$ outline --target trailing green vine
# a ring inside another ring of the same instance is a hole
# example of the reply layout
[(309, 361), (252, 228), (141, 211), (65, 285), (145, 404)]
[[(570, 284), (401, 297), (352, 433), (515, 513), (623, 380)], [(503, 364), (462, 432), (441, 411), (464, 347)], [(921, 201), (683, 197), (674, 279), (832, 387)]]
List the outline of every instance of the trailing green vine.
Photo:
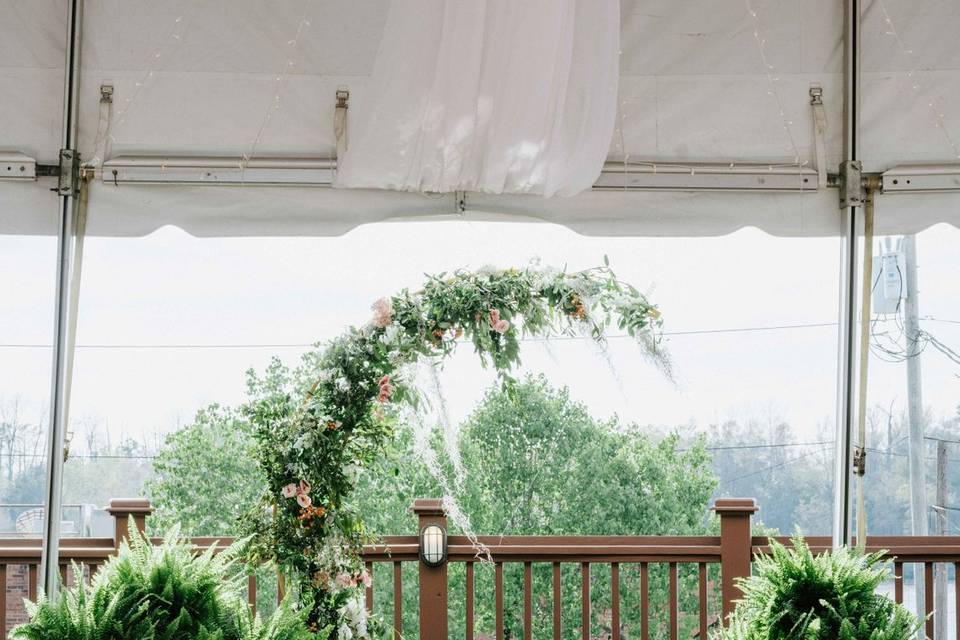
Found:
[(373, 539), (347, 501), (362, 467), (380, 456), (397, 423), (400, 404), (417, 404), (419, 396), (408, 367), (421, 359), (443, 360), (465, 341), (471, 344), (485, 366), (491, 366), (509, 386), (511, 372), (520, 362), (520, 340), (525, 336), (547, 337), (560, 334), (586, 335), (600, 343), (611, 326), (636, 338), (645, 354), (669, 374), (669, 362), (659, 344), (660, 311), (637, 289), (618, 280), (607, 265), (574, 273), (538, 268), (462, 271), (428, 277), (422, 291), (403, 291), (374, 303), (372, 321), (360, 328), (351, 328), (308, 358), (308, 366), (319, 374), (307, 389), (270, 389), (253, 400), (245, 409), (256, 429), (259, 461), (269, 485), (259, 504), (247, 514), (242, 525), (250, 538), (248, 553), (250, 562), (274, 561), (314, 606), (309, 618), (315, 629), (334, 628), (339, 640), (372, 637), (376, 621), (368, 619), (363, 604), (363, 588), (370, 580), (360, 559), (363, 544)]

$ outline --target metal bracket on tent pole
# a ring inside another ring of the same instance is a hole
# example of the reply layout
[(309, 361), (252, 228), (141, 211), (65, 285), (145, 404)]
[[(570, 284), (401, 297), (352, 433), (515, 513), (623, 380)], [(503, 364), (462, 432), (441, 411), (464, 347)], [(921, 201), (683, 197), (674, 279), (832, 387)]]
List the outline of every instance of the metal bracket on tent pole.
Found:
[(862, 166), (862, 162), (858, 160), (849, 160), (841, 163), (839, 172), (840, 202), (839, 206), (841, 209), (853, 207), (861, 207), (865, 201), (866, 195), (863, 181)]
[(347, 114), (350, 91), (345, 87), (339, 87), (336, 92), (336, 103), (334, 117), (334, 130), (336, 142), (337, 160), (341, 159), (345, 154), (347, 147)]
[(80, 184), (80, 160), (79, 155), (75, 149), (61, 149), (59, 156), (59, 161), (58, 184), (57, 191), (58, 195), (69, 197), (75, 197), (79, 194)]
[(809, 91), (813, 122), (813, 144), (814, 156), (820, 185), (828, 185), (826, 158), (826, 138), (827, 122), (825, 109), (823, 101), (823, 88), (818, 84), (812, 84)]
[(461, 215), (465, 214), (467, 210), (467, 192), (458, 190), (454, 192), (455, 210), (455, 214)]

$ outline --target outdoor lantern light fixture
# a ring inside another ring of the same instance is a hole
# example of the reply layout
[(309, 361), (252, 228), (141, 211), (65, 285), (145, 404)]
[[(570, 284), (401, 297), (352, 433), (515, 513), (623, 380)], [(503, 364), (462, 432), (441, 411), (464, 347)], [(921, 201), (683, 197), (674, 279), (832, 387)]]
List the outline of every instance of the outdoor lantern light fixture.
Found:
[(438, 525), (432, 524), (423, 527), (420, 533), (420, 557), (424, 564), (431, 567), (438, 567), (444, 564), (447, 559), (447, 533), (445, 529)]

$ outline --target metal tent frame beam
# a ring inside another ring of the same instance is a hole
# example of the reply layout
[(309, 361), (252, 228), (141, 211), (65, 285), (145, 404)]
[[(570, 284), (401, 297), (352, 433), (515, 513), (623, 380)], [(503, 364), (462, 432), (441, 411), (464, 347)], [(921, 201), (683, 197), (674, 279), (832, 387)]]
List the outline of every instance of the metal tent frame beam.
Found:
[(79, 158), (75, 148), (78, 130), (78, 107), (83, 0), (70, 0), (68, 7), (64, 92), (64, 105), (59, 172), (58, 192), (60, 196), (58, 230), (57, 269), (57, 286), (55, 306), (50, 417), (47, 441), (48, 460), (45, 489), (45, 501), (41, 564), (38, 587), (53, 601), (57, 598), (59, 586), (59, 547), (65, 441), (71, 350), (69, 342), (70, 302), (69, 296), (74, 232), (74, 218), (79, 201)]

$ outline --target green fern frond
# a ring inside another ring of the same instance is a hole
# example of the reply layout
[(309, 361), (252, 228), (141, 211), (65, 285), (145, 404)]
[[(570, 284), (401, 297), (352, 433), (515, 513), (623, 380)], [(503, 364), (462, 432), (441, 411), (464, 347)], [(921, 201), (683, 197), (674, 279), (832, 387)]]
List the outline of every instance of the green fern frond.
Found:
[(713, 640), (913, 640), (922, 624), (907, 610), (876, 591), (889, 574), (883, 553), (863, 554), (855, 550), (844, 548), (815, 556), (801, 536), (792, 538), (792, 549), (770, 539), (770, 555), (754, 558), (753, 575), (739, 583), (744, 595), (724, 628), (714, 634)]

